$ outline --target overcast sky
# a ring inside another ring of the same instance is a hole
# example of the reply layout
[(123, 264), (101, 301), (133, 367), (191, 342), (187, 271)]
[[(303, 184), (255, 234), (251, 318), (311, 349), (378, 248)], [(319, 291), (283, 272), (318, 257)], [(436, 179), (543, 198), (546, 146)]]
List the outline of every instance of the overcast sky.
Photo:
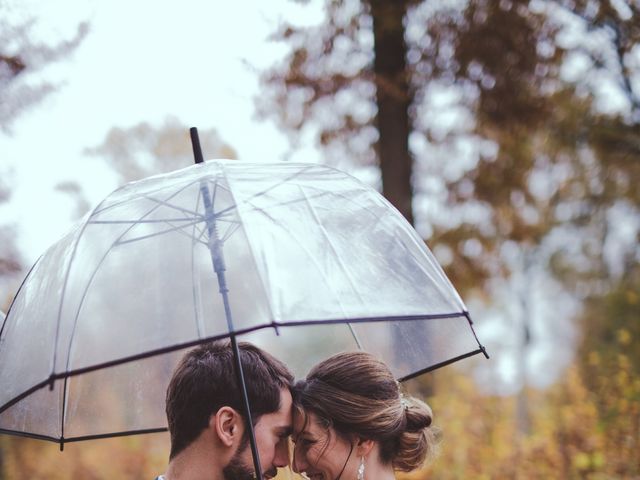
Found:
[[(17, 221), (19, 230), (19, 242), (29, 264), (71, 226), (75, 202), (68, 194), (54, 190), (56, 184), (69, 180), (78, 182), (90, 203), (95, 204), (118, 185), (115, 177), (99, 158), (82, 154), (85, 148), (101, 144), (110, 128), (131, 126), (143, 121), (160, 126), (168, 115), (176, 117), (185, 125), (217, 129), (223, 141), (232, 146), (242, 160), (280, 160), (287, 147), (286, 139), (272, 123), (255, 121), (254, 98), (258, 93), (258, 72), (283, 56), (285, 46), (266, 40), (283, 18), (294, 19), (301, 24), (318, 22), (322, 18), (319, 2), (303, 5), (287, 0), (238, 0), (231, 2), (204, 0), (183, 0), (179, 2), (71, 0), (9, 0), (14, 13), (35, 17), (34, 36), (53, 43), (72, 37), (80, 21), (89, 22), (89, 33), (76, 51), (66, 58), (27, 78), (32, 83), (42, 79), (59, 84), (58, 90), (16, 119), (10, 135), (0, 133), (1, 175), (8, 175), (13, 191), (11, 202), (0, 207), (0, 221)], [(309, 148), (296, 158), (315, 162), (317, 154)]]

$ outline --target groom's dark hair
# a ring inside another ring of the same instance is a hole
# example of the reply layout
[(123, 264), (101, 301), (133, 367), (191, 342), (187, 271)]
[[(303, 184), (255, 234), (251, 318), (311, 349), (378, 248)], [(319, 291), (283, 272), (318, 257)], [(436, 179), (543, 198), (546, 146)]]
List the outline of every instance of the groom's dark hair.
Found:
[[(174, 372), (167, 390), (166, 403), (166, 411), (171, 441), (170, 460), (194, 441), (208, 425), (210, 417), (224, 406), (230, 407), (242, 414), (244, 410), (241, 390), (236, 379), (234, 357), (230, 341), (224, 340), (203, 344), (188, 352), (182, 359)], [(252, 425), (256, 424), (262, 415), (275, 412), (280, 408), (281, 389), (292, 387), (293, 376), (289, 370), (282, 362), (254, 345), (244, 342), (238, 342), (240, 356), (252, 417)]]

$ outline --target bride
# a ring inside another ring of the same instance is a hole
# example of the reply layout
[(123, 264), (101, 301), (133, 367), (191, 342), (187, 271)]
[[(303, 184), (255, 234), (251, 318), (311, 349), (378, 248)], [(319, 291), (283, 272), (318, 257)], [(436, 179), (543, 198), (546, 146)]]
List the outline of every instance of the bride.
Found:
[(434, 450), (435, 438), (431, 410), (424, 402), (401, 393), (397, 382), (386, 365), (366, 352), (347, 352), (332, 356), (316, 365), (304, 380), (297, 382), (293, 389), (294, 408), (293, 423), (294, 430), (293, 439), (294, 443), (293, 470), (313, 480), (390, 480), (395, 478), (395, 471), (409, 472), (420, 467)]

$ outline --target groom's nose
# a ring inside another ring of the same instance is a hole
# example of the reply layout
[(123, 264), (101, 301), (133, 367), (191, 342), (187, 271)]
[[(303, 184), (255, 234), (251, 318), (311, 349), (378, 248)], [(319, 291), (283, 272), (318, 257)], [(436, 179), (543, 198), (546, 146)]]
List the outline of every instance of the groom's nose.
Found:
[(307, 467), (307, 465), (303, 455), (297, 454), (296, 453), (294, 448), (293, 456), (293, 460), (291, 465), (294, 472), (297, 473), (301, 473), (305, 471)]
[(276, 448), (275, 457), (274, 455), (273, 465), (278, 468), (285, 467), (289, 465), (289, 450), (287, 442), (283, 441), (278, 444)]

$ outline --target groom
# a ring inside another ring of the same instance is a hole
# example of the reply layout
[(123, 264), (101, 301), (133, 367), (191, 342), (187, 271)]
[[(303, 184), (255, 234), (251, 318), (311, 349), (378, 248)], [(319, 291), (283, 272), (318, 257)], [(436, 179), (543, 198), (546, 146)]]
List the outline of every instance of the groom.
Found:
[[(255, 478), (249, 438), (249, 433), (245, 427), (242, 395), (236, 381), (233, 352), (229, 341), (218, 341), (202, 345), (188, 352), (175, 370), (167, 391), (166, 410), (171, 441), (169, 464), (164, 475), (157, 477), (157, 480), (248, 480)], [(283, 363), (252, 344), (241, 342), (239, 348), (262, 470), (265, 478), (275, 477), (278, 468), (289, 464), (288, 439), (292, 428), (292, 400), (290, 389), (293, 379), (292, 374)]]

